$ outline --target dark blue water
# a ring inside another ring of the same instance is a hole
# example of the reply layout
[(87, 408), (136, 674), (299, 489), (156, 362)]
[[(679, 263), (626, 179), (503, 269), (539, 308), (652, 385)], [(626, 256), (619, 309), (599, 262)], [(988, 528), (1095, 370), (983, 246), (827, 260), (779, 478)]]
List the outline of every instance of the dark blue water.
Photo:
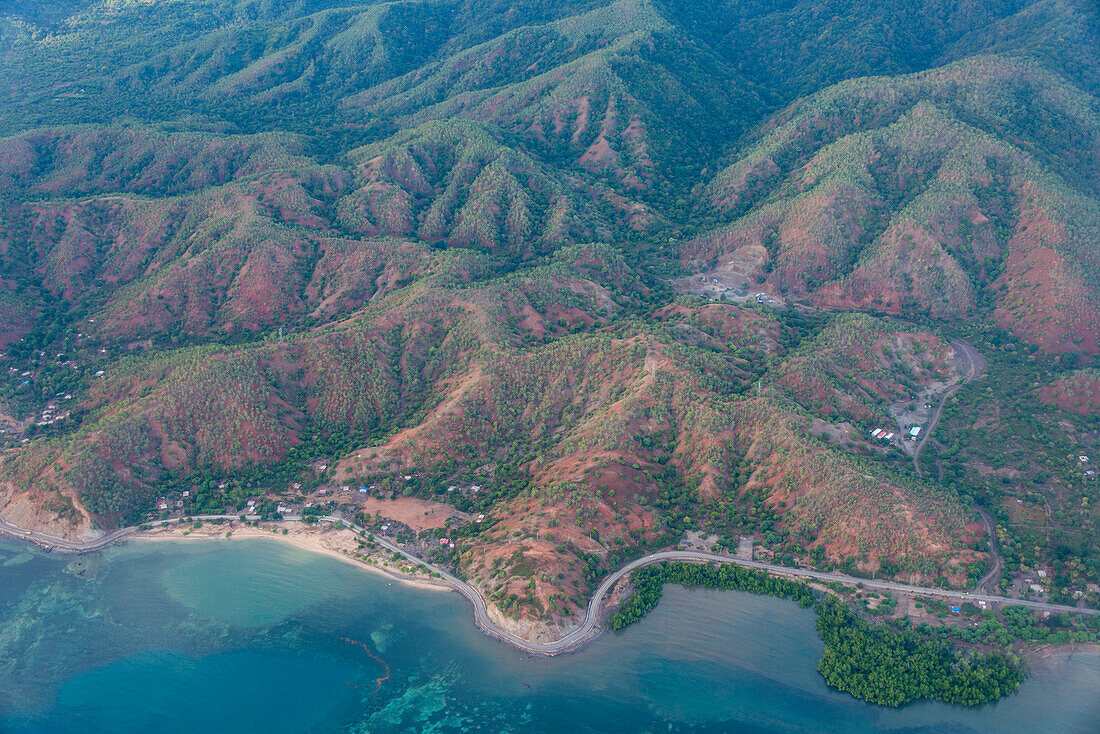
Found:
[(476, 632), (467, 604), (456, 595), (408, 588), (332, 559), (311, 555), (274, 541), (135, 543), (89, 557), (48, 556), (0, 541), (0, 732), (7, 734), (241, 732), (737, 732), (1100, 732), (1100, 656), (1075, 655), (1037, 673), (1015, 697), (975, 711), (925, 703), (895, 711), (866, 705), (826, 688), (814, 668), (821, 651), (812, 613), (789, 602), (739, 593), (669, 588), (656, 612), (622, 634), (605, 636), (578, 653), (553, 659), (527, 657)]

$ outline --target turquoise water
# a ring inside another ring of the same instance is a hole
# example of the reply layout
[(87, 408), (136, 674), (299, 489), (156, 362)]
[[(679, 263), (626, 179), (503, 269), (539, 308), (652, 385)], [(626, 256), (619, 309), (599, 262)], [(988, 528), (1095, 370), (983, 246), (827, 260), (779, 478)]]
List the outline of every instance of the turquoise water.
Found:
[(466, 603), (455, 594), (410, 589), (329, 558), (304, 553), (274, 541), (134, 543), (88, 557), (49, 556), (0, 540), (0, 732), (7, 734), (234, 732), (364, 734), (368, 732), (1070, 732), (1100, 732), (1100, 655), (1075, 655), (1035, 675), (1016, 696), (975, 711), (925, 703), (893, 711), (866, 705), (826, 688), (814, 669), (822, 647), (813, 629), (814, 615), (790, 602), (738, 593), (670, 587), (652, 615), (621, 634), (604, 636), (578, 653), (551, 659), (528, 657), (478, 633)]

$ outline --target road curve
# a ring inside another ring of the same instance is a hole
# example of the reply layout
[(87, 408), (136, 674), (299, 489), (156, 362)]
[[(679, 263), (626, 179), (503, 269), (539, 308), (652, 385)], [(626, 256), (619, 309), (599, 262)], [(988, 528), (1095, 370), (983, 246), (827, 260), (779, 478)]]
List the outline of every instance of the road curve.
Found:
[(914, 468), (919, 478), (923, 475), (920, 465), (920, 455), (925, 444), (934, 432), (947, 401), (964, 384), (974, 380), (981, 375), (987, 364), (983, 355), (967, 343), (957, 339), (951, 341), (951, 345), (955, 352), (955, 363), (963, 380), (945, 391), (931, 416), (924, 427), (922, 435), (914, 449), (913, 456)]
[(37, 544), (51, 550), (58, 549), (66, 552), (83, 553), (101, 550), (114, 543), (138, 532), (138, 527), (129, 527), (116, 530), (92, 541), (83, 542), (71, 541), (44, 533), (24, 529), (0, 519), (0, 534), (5, 534)]
[(963, 377), (968, 382), (977, 379), (984, 371), (987, 365), (987, 360), (979, 351), (965, 341), (955, 339), (950, 342), (956, 354), (956, 363), (959, 367)]
[[(1072, 612), (1095, 614), (1096, 610), (1022, 600), (1008, 600), (1002, 597), (941, 589), (909, 586), (904, 584), (868, 579), (860, 579), (841, 574), (793, 568), (706, 552), (673, 550), (657, 552), (633, 561), (607, 576), (597, 588), (589, 602), (583, 623), (558, 640), (547, 643), (530, 642), (501, 629), (489, 616), (486, 602), (480, 591), (449, 573), (410, 554), (391, 542), (376, 535), (373, 539), (384, 547), (437, 573), (473, 604), (477, 626), (487, 635), (533, 654), (551, 656), (577, 649), (600, 634), (600, 617), (604, 600), (617, 582), (632, 571), (647, 565), (669, 561), (732, 563), (746, 567), (790, 577), (852, 584), (861, 583), (864, 587), (952, 599), (993, 603), (1009, 603), (1047, 611)], [(352, 524), (348, 525), (357, 532), (364, 529)], [(324, 518), (325, 521), (332, 522), (339, 518)]]
[[(583, 623), (558, 640), (546, 643), (528, 641), (503, 629), (490, 618), (486, 600), (479, 590), (445, 570), (410, 553), (386, 538), (374, 535), (373, 540), (383, 547), (436, 574), (473, 604), (477, 627), (489, 636), (535, 655), (552, 656), (577, 649), (601, 633), (600, 617), (604, 600), (617, 582), (632, 571), (644, 566), (667, 561), (730, 563), (788, 577), (851, 584), (861, 584), (865, 588), (892, 591), (951, 599), (1015, 605), (1046, 611), (1097, 614), (1096, 610), (1025, 600), (1013, 600), (998, 596), (923, 587), (871, 579), (862, 579), (841, 574), (789, 567), (705, 552), (678, 550), (659, 551), (631, 562), (606, 577), (597, 588), (589, 602)], [(10, 523), (0, 520), (0, 532), (50, 548), (67, 552), (82, 553), (98, 551), (113, 543), (130, 538), (140, 532), (137, 527), (123, 528), (94, 541), (74, 542), (34, 531), (29, 532)], [(320, 522), (332, 523), (340, 521), (356, 533), (370, 533), (367, 529), (339, 517), (319, 517)], [(194, 515), (188, 520), (239, 520), (241, 515)], [(301, 516), (286, 516), (285, 521), (299, 521)], [(260, 516), (246, 515), (246, 520), (258, 520)]]
[(989, 514), (983, 509), (979, 507), (978, 511), (989, 536), (990, 548), (990, 554), (993, 560), (993, 567), (980, 579), (975, 588), (975, 592), (981, 593), (996, 576), (999, 579), (1003, 563), (1003, 559), (997, 546), (997, 537), (995, 527)]

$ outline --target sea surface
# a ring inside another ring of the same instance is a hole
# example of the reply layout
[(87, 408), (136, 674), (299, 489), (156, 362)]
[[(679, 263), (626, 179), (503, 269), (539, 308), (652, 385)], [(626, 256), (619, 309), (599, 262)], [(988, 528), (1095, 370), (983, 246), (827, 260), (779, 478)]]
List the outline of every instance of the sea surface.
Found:
[(1072, 655), (1033, 675), (1016, 696), (976, 710), (924, 703), (892, 711), (868, 705), (826, 688), (815, 668), (822, 646), (815, 633), (813, 613), (787, 601), (735, 592), (668, 587), (657, 610), (623, 633), (606, 635), (577, 653), (550, 659), (530, 657), (478, 633), (467, 603), (456, 594), (409, 588), (328, 557), (309, 554), (276, 541), (248, 540), (130, 543), (87, 557), (48, 555), (5, 539), (0, 542), (0, 730), (3, 734), (251, 732), (364, 734), (370, 732), (892, 732), (1100, 733), (1100, 655)]

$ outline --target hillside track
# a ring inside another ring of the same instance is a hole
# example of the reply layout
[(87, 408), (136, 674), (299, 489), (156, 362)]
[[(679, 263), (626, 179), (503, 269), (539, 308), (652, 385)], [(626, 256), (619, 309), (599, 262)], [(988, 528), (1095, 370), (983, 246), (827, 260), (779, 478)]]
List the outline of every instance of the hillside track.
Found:
[(946, 390), (940, 399), (935, 409), (924, 427), (923, 433), (914, 450), (913, 457), (914, 468), (918, 476), (923, 476), (920, 464), (920, 455), (926, 443), (934, 432), (947, 401), (961, 386), (978, 378), (984, 371), (987, 365), (985, 357), (972, 346), (961, 340), (951, 340), (952, 347), (955, 353), (954, 362), (960, 373), (962, 381)]
[(990, 539), (990, 553), (993, 560), (993, 567), (980, 579), (975, 588), (975, 593), (982, 593), (991, 590), (988, 588), (999, 581), (1003, 565), (1003, 558), (999, 552), (995, 527), (989, 514), (979, 506), (978, 510)]

